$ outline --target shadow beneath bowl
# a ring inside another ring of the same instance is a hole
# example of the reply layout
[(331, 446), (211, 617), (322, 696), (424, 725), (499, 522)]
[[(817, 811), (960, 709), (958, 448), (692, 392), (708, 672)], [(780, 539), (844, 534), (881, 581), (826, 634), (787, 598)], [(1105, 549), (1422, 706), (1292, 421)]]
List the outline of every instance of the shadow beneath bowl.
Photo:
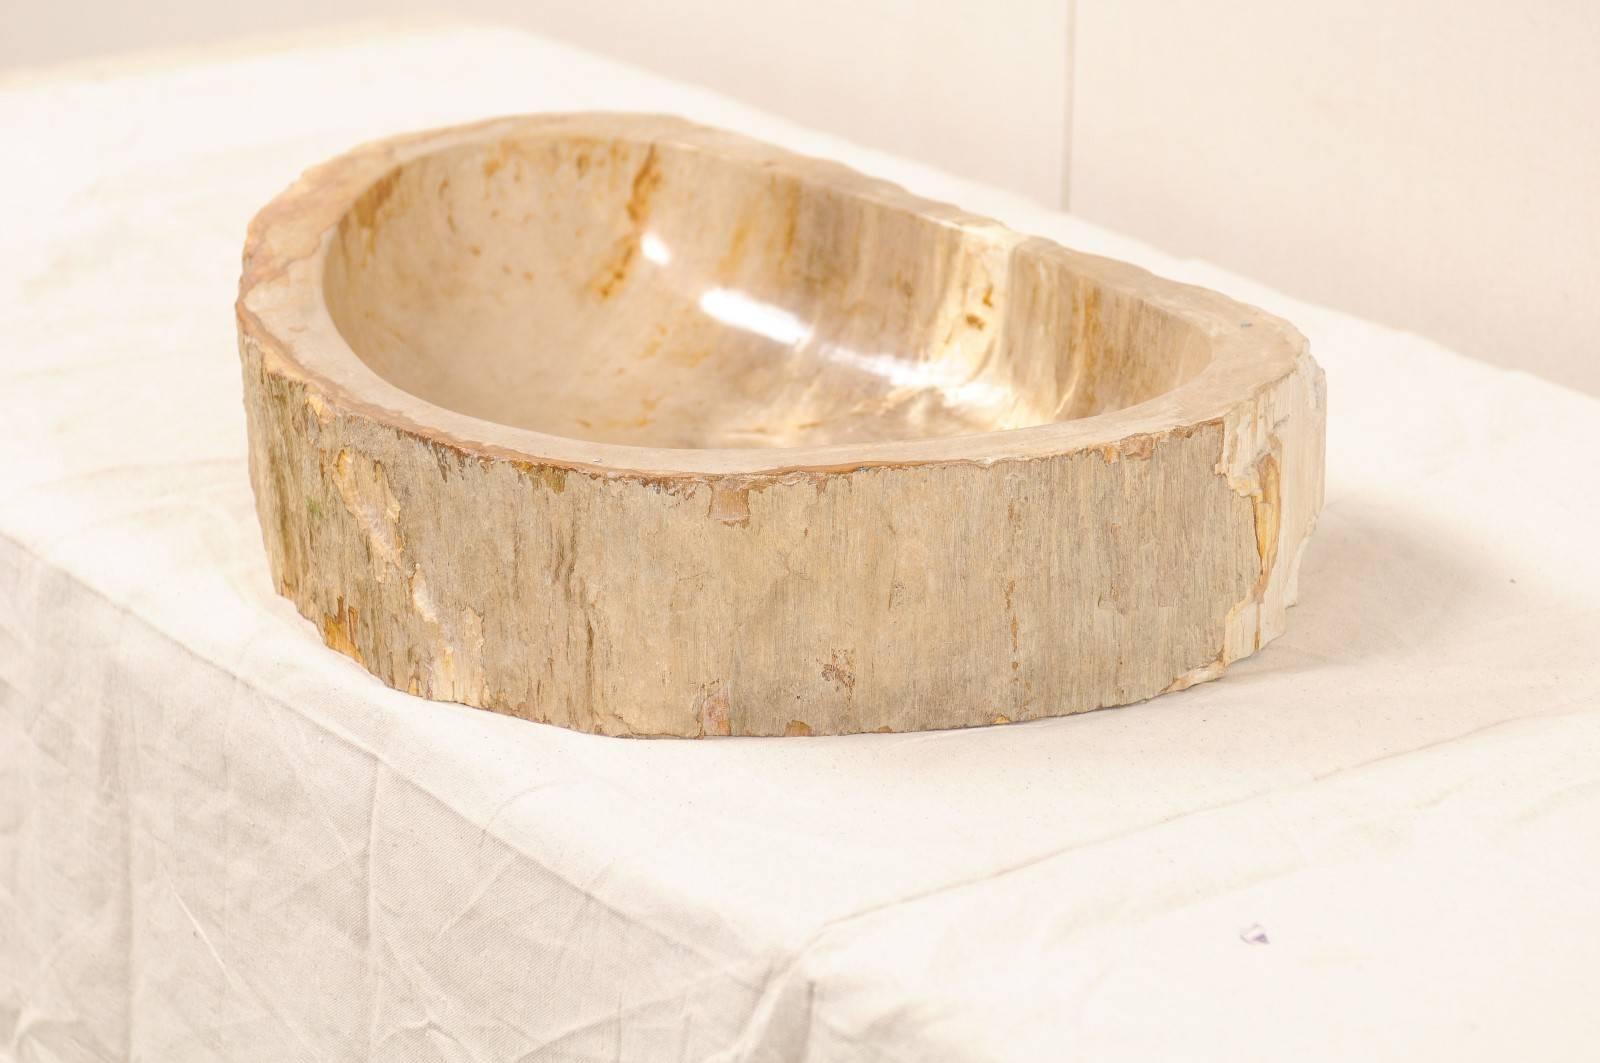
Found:
[(1326, 506), (1311, 538), (1300, 576), (1299, 603), (1290, 610), (1286, 634), (1230, 669), (1225, 681), (1235, 686), (1241, 678), (1334, 665), (1356, 666), (1380, 659), (1423, 654), (1481, 615), (1472, 603), (1503, 592), (1517, 573), (1470, 544), (1456, 529), (1419, 512), (1403, 510), (1378, 498), (1345, 497)]

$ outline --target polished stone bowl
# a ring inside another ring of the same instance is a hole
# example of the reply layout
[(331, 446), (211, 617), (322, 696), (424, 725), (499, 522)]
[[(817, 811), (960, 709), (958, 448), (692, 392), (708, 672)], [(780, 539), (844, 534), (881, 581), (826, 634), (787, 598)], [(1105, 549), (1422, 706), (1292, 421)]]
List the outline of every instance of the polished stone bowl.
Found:
[(581, 114), (504, 119), (370, 144), (313, 170), (261, 212), (250, 229), (238, 306), (253, 480), (275, 581), (333, 645), (397, 688), (610, 735), (814, 734), (1004, 723), (1134, 701), (1210, 678), (1279, 633), (1322, 492), (1323, 378), (1300, 336), (1284, 322), (1220, 296), (1027, 236), (838, 166), (667, 117)]

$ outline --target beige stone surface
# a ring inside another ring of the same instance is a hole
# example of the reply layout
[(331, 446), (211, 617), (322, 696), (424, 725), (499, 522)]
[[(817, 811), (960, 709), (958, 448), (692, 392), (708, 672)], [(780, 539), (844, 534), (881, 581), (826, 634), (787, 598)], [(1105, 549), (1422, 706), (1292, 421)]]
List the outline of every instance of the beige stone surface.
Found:
[(1020, 234), (841, 167), (670, 118), (618, 114), (513, 118), (375, 143), (314, 170), (265, 209), (251, 227), (238, 306), (253, 485), (276, 583), (334, 646), (395, 687), (588, 731), (628, 735), (811, 734), (965, 726), (1057, 715), (1134, 701), (1210, 678), (1280, 633), (1322, 494), (1324, 381), (1301, 336), (1284, 322), (1221, 296)]

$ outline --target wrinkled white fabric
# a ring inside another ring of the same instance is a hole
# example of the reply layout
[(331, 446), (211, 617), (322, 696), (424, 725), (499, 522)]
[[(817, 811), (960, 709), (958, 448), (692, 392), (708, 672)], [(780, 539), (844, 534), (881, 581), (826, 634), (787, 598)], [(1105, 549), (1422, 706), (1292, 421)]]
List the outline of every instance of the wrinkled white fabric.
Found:
[[(0, 1056), (20, 1061), (544, 1060), (1577, 1059), (1600, 1045), (1600, 402), (1143, 247), (1049, 210), (788, 125), (721, 99), (524, 34), (465, 29), (0, 84), (0, 613)], [(1285, 637), (1217, 682), (1138, 706), (1031, 724), (960, 732), (800, 740), (626, 741), (585, 736), (395, 693), (337, 654), (270, 587), (248, 487), (231, 303), (246, 220), (303, 167), (369, 137), (499, 112), (586, 108), (673, 111), (846, 162), (1009, 223), (1237, 295), (1297, 322), (1328, 372), (1328, 497)]]

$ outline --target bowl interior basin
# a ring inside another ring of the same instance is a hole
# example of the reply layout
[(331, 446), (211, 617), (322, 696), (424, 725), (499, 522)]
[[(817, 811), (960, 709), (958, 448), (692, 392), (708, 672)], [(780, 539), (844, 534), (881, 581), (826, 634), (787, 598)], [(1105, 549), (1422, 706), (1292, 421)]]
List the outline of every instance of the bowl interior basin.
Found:
[(335, 229), (321, 282), (334, 323), (357, 356), (387, 381), (437, 406), (511, 426), (596, 442), (667, 448), (766, 448), (897, 441), (993, 432), (1091, 416), (1143, 402), (1191, 380), (1210, 360), (1210, 342), (1191, 321), (1083, 270), (1080, 256), (835, 166), (771, 151), (764, 157), (689, 135), (585, 132), (553, 127), (441, 147), (402, 161), (360, 196)]

